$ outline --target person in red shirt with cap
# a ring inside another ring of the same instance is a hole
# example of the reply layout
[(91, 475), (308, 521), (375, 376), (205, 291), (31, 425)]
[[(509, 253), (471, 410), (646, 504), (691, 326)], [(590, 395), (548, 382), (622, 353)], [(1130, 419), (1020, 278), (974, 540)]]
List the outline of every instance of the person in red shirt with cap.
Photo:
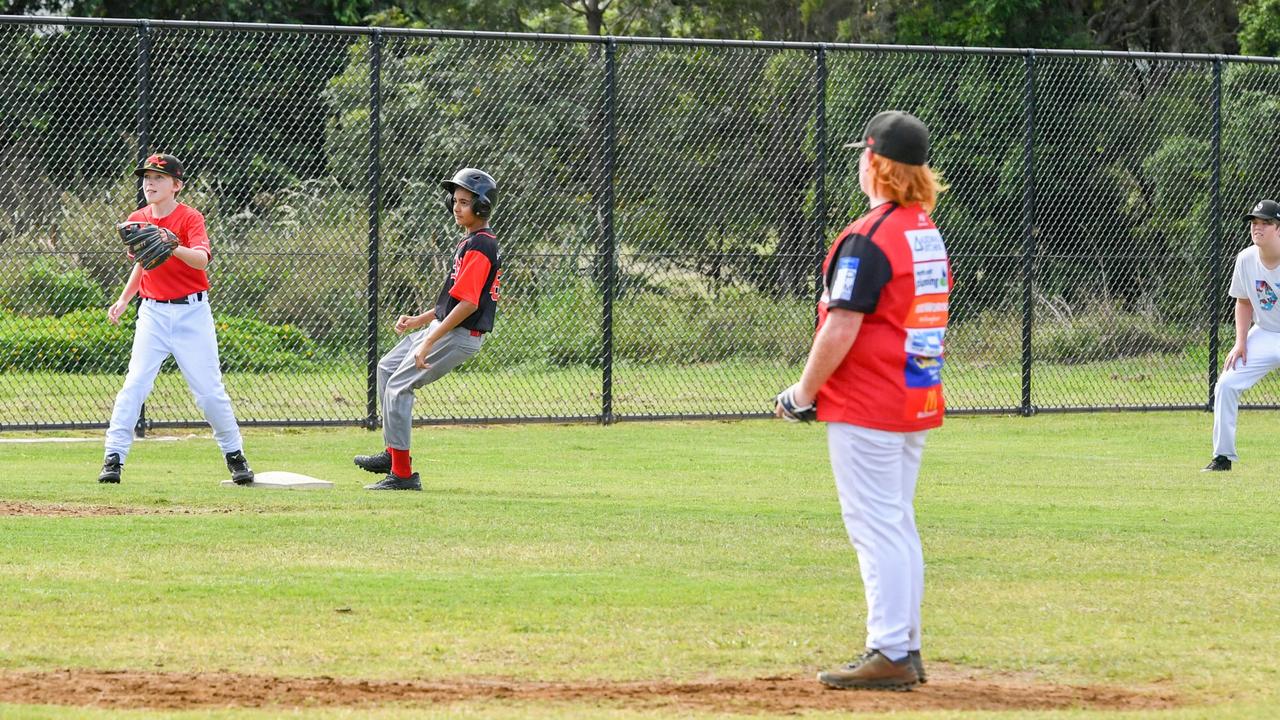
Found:
[(353, 458), (356, 465), (369, 472), (386, 475), (381, 481), (364, 486), (370, 490), (421, 490), (420, 474), (412, 470), (410, 447), (415, 390), (439, 379), (480, 351), (487, 333), (493, 329), (499, 294), (501, 267), (498, 240), (487, 224), (498, 194), (497, 182), (486, 172), (473, 168), (463, 168), (441, 184), (445, 191), (444, 204), (465, 234), (454, 249), (453, 262), (433, 308), (419, 315), (400, 315), (393, 326), (398, 335), (415, 330), (380, 359), (377, 371), (378, 395), (382, 403), (385, 451)]
[(800, 381), (777, 396), (775, 413), (791, 420), (813, 418), (827, 423), (829, 453), (847, 533), (857, 552), (867, 603), (865, 652), (850, 664), (818, 674), (819, 682), (835, 688), (906, 690), (926, 681), (921, 656), (921, 605), (924, 581), (923, 553), (914, 518), (913, 502), (927, 431), (942, 424), (944, 409), (941, 376), (951, 277), (949, 260), (942, 236), (930, 216), (943, 185), (928, 165), (930, 135), (922, 122), (908, 113), (888, 110), (867, 122), (862, 141), (845, 147), (860, 147), (859, 183), (872, 209), (840, 233), (825, 259), (817, 331)]
[(116, 325), (135, 295), (142, 295), (126, 381), (116, 397), (105, 444), (105, 460), (98, 479), (102, 483), (119, 483), (142, 405), (149, 394), (163, 361), (172, 354), (203, 414), (211, 426), (234, 482), (241, 485), (253, 483), (254, 475), (243, 453), (241, 434), (222, 380), (215, 327), (208, 299), (209, 284), (206, 269), (212, 257), (203, 214), (176, 199), (186, 180), (182, 163), (172, 154), (153, 154), (134, 171), (140, 177), (147, 204), (130, 215), (128, 220), (153, 224), (172, 232), (180, 242), (168, 259), (150, 271), (135, 263), (123, 291), (106, 313), (110, 322)]

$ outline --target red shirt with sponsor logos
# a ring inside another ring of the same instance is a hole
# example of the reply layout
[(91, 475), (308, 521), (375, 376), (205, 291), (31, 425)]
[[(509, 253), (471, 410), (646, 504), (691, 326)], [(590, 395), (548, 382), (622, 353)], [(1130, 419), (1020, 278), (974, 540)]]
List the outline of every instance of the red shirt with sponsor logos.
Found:
[(944, 413), (941, 373), (951, 277), (949, 262), (942, 236), (922, 206), (884, 203), (847, 227), (835, 241), (824, 263), (824, 290), (818, 308), (818, 329), (826, 321), (830, 307), (865, 313), (861, 328), (849, 352), (818, 393), (818, 419), (895, 432), (912, 432), (941, 426)]
[(466, 235), (456, 246), (450, 271), (438, 296), (436, 307), (436, 318), (442, 321), (461, 300), (477, 305), (477, 310), (464, 319), (458, 326), (479, 333), (487, 333), (493, 329), (500, 288), (501, 266), (497, 237), (486, 227)]
[[(209, 283), (205, 270), (193, 268), (181, 260), (173, 256), (152, 270), (142, 270), (139, 293), (142, 297), (158, 300), (171, 300), (209, 289)], [(130, 214), (127, 220), (146, 222), (168, 229), (177, 236), (182, 246), (199, 249), (211, 256), (210, 245), (203, 216), (200, 212), (180, 202), (174, 211), (162, 218), (155, 218), (150, 204)]]

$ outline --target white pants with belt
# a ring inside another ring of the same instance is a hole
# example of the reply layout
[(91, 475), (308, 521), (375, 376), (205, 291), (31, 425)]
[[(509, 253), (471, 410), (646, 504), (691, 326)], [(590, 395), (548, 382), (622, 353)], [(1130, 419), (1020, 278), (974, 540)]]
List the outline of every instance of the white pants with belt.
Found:
[(915, 522), (913, 502), (927, 431), (904, 433), (876, 430), (843, 423), (828, 423), (829, 452), (847, 533), (857, 552), (867, 604), (866, 647), (880, 650), (893, 657), (921, 648), (921, 609), (924, 585), (924, 567), (922, 549)]
[(1244, 363), (1237, 362), (1235, 368), (1225, 370), (1219, 378), (1215, 388), (1214, 420), (1213, 429), (1214, 456), (1221, 455), (1233, 460), (1238, 460), (1235, 441), (1238, 410), (1241, 395), (1271, 371), (1280, 366), (1280, 334), (1255, 326), (1249, 331), (1246, 342), (1246, 359)]
[(173, 355), (194, 397), (196, 403), (213, 430), (215, 439), (224, 454), (243, 449), (240, 431), (222, 381), (213, 317), (205, 293), (200, 301), (189, 296), (189, 304), (160, 303), (147, 299), (141, 301), (128, 371), (124, 385), (116, 397), (109, 428), (106, 433), (105, 454), (118, 453), (123, 463), (132, 444), (134, 430), (143, 404), (151, 391), (162, 363), (169, 355)]

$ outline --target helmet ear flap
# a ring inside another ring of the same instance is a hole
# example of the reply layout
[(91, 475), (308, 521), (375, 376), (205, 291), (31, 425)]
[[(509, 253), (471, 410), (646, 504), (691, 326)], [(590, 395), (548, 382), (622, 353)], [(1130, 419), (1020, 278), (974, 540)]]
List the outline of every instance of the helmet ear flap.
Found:
[(476, 195), (473, 209), (475, 214), (481, 218), (486, 218), (488, 217), (492, 207), (491, 203), (486, 195)]
[(443, 198), (443, 204), (446, 210), (451, 213), (453, 212), (454, 202), (454, 198), (452, 193), (446, 193)]

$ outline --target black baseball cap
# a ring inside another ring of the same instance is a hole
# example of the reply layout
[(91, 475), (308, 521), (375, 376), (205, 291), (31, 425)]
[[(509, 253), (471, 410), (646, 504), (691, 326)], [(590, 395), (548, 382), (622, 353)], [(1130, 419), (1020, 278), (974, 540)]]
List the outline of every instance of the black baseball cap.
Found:
[(878, 155), (909, 165), (926, 165), (929, 157), (929, 133), (923, 122), (913, 115), (902, 111), (884, 111), (871, 118), (867, 123), (862, 135), (863, 141), (846, 144), (844, 148), (868, 148)]
[(179, 180), (185, 180), (184, 171), (181, 161), (175, 156), (168, 154), (153, 154), (146, 158), (140, 166), (134, 172), (135, 176), (142, 177), (145, 172), (151, 171), (169, 175)]
[(1257, 218), (1280, 223), (1280, 203), (1268, 199), (1264, 199), (1257, 203), (1249, 213), (1245, 215), (1243, 219), (1246, 223), (1250, 222), (1252, 218)]

